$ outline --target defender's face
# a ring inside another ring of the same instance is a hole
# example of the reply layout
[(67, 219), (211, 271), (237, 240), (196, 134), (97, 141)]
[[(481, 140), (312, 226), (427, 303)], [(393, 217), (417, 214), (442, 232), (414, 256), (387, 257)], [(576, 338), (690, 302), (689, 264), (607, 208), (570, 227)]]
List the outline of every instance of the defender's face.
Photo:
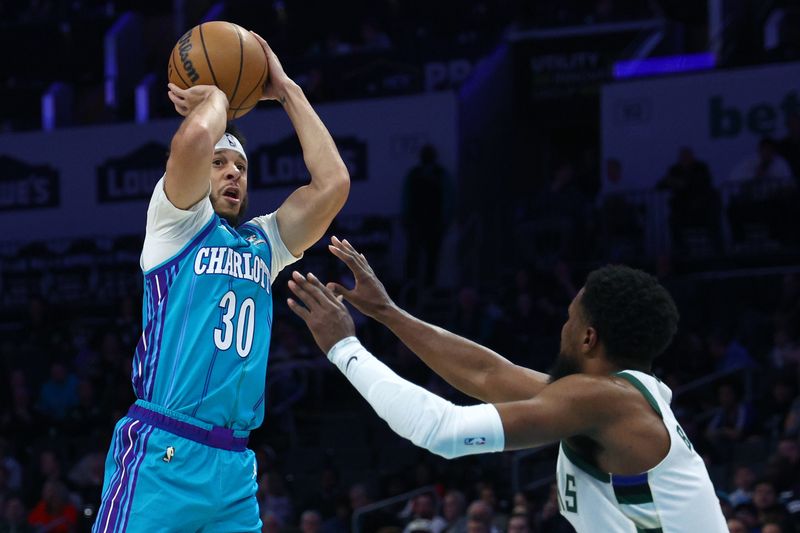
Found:
[(567, 311), (567, 319), (562, 327), (560, 343), (560, 352), (572, 358), (579, 358), (579, 345), (585, 330), (585, 323), (580, 308), (580, 299), (584, 293), (582, 288), (570, 304)]
[(220, 217), (225, 218), (234, 228), (238, 223), (238, 219), (244, 213), (247, 203), (247, 162), (238, 152), (231, 150), (217, 150), (212, 159), (210, 200), (215, 211)]
[(559, 354), (549, 370), (550, 379), (551, 383), (566, 376), (582, 372), (582, 357), (580, 349), (580, 345), (586, 326), (585, 321), (579, 307), (579, 302), (584, 290), (581, 290), (568, 307), (568, 318), (562, 327), (561, 334)]

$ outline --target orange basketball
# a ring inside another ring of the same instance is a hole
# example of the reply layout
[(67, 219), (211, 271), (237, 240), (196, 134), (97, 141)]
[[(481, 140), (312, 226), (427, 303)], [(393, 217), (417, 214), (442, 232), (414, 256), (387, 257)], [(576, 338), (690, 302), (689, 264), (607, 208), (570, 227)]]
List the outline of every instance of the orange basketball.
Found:
[(187, 88), (198, 84), (215, 85), (227, 95), (229, 102), (228, 118), (233, 119), (243, 116), (254, 107), (262, 96), (263, 86), (268, 74), (267, 59), (261, 44), (250, 32), (235, 24), (223, 21), (213, 21), (200, 24), (187, 31), (178, 41), (172, 51), (168, 65), (168, 80), (182, 88)]

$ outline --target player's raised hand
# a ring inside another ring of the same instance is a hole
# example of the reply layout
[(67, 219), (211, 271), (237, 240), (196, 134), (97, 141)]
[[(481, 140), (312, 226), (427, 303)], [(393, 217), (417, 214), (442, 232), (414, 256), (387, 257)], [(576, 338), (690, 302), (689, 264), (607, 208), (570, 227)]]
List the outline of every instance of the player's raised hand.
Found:
[(225, 109), (227, 109), (228, 101), (225, 93), (215, 86), (211, 85), (196, 85), (186, 89), (182, 89), (173, 83), (168, 83), (168, 97), (173, 103), (177, 112), (184, 117), (189, 115), (193, 109), (210, 97), (217, 97), (224, 101)]
[(268, 74), (264, 86), (262, 100), (276, 100), (281, 101), (286, 84), (292, 81), (285, 72), (277, 56), (272, 50), (268, 43), (259, 35), (251, 30), (252, 35), (257, 39), (262, 46), (267, 57), (268, 67)]
[(304, 321), (311, 332), (316, 342), (323, 352), (327, 354), (331, 347), (344, 338), (355, 335), (355, 328), (352, 318), (343, 303), (311, 273), (304, 276), (295, 270), (288, 284), (290, 289), (303, 305), (291, 298), (287, 300), (290, 309)]
[(333, 293), (344, 298), (362, 313), (372, 318), (377, 318), (384, 311), (395, 305), (382, 283), (377, 277), (363, 254), (359, 253), (347, 240), (341, 241), (333, 235), (329, 249), (335, 256), (344, 262), (353, 273), (355, 280), (354, 288), (348, 289), (337, 283), (330, 282), (326, 285)]

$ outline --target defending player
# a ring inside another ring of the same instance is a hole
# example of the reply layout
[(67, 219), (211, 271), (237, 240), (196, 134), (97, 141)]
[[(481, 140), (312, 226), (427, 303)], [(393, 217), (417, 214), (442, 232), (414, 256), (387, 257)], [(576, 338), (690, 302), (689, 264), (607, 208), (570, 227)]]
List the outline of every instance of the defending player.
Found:
[[(394, 304), (363, 256), (347, 243), (332, 239), (331, 251), (350, 267), (357, 283), (351, 291), (334, 283), (325, 288), (313, 275), (294, 272), (289, 287), (306, 307), (290, 299), (289, 307), (305, 321), (320, 347), (396, 433), (445, 458), (481, 453), (528, 448), (561, 441), (557, 473), (560, 511), (579, 532), (726, 532), (727, 528), (707, 470), (670, 410), (671, 390), (649, 373), (653, 359), (664, 351), (676, 331), (678, 314), (670, 295), (652, 276), (623, 266), (608, 266), (595, 271), (569, 306), (567, 321), (562, 328), (560, 352), (550, 376), (514, 365), (491, 350), (412, 317)], [(487, 403), (461, 408), (403, 379), (367, 352), (355, 337), (352, 319), (335, 294), (340, 294), (362, 312), (386, 325), (421, 359), (456, 388)]]
[(312, 182), (294, 191), (275, 212), (243, 222), (247, 202), (247, 157), (239, 138), (225, 131), (228, 102), (223, 92), (212, 86), (197, 86), (184, 90), (170, 84), (169, 97), (184, 120), (173, 138), (165, 175), (158, 183), (151, 198), (141, 262), (145, 283), (143, 308), (144, 330), (134, 354), (132, 378), (137, 400), (117, 425), (107, 459), (102, 502), (93, 531), (255, 532), (262, 530), (256, 495), (256, 466), (253, 452), (246, 448), (248, 433), (263, 422), (265, 381), (272, 317), (271, 285), (280, 270), (298, 259), (325, 231), (345, 202), (349, 189), (349, 175), (328, 131), (266, 43), (259, 37), (268, 57), (269, 75), (262, 99), (278, 100), (285, 109), (299, 138)]

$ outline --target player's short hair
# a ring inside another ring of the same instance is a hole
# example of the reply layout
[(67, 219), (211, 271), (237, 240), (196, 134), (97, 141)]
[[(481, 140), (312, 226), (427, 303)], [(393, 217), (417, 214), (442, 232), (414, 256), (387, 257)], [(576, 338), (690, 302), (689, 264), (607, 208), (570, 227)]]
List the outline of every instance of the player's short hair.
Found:
[(226, 129), (225, 132), (230, 134), (234, 136), (241, 144), (243, 149), (246, 148), (246, 139), (240, 130), (233, 122), (229, 121), (226, 125)]
[(679, 314), (671, 296), (655, 277), (645, 272), (622, 265), (608, 265), (590, 273), (585, 284), (580, 306), (589, 325), (596, 330), (599, 341), (603, 343), (608, 358), (623, 368), (649, 370), (654, 359), (668, 347), (677, 329)]

